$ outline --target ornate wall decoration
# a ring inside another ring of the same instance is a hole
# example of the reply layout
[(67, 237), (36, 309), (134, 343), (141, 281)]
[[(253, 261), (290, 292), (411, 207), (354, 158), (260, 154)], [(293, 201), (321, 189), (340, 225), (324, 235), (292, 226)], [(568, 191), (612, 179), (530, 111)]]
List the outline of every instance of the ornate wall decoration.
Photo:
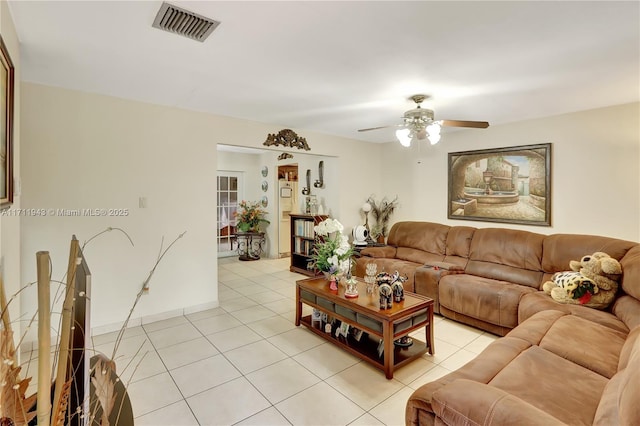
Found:
[(289, 129), (284, 129), (275, 134), (268, 134), (267, 138), (263, 145), (267, 146), (278, 145), (295, 148), (302, 149), (309, 151), (310, 149), (305, 138), (298, 136), (293, 130)]

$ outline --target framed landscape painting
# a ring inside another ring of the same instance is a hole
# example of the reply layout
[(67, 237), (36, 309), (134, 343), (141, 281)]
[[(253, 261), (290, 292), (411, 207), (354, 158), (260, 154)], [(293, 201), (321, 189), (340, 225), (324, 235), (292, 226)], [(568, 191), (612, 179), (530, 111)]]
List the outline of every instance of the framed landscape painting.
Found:
[(13, 136), (14, 94), (14, 67), (9, 55), (8, 51), (1, 36), (0, 37), (0, 146), (0, 208), (8, 208), (13, 202), (13, 152), (12, 148)]
[(454, 219), (525, 224), (529, 225), (550, 226), (551, 201), (551, 143), (448, 153), (448, 219)]

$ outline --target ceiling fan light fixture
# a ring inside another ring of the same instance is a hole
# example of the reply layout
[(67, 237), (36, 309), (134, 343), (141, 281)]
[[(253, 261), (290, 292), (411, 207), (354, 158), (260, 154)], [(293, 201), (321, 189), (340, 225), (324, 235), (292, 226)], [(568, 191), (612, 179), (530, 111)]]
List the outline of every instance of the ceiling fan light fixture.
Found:
[(437, 144), (440, 140), (441, 136), (440, 135), (441, 128), (440, 123), (436, 122), (431, 123), (428, 127), (427, 125), (426, 132), (428, 133), (428, 137), (431, 144), (432, 145), (433, 145)]
[(427, 130), (425, 129), (421, 129), (416, 132), (416, 136), (418, 140), (424, 140), (427, 136)]
[(405, 128), (404, 129), (400, 129), (396, 130), (395, 135), (396, 133), (396, 137), (401, 144), (401, 145), (405, 147), (409, 147), (411, 143), (412, 138), (410, 134), (411, 132), (409, 129)]

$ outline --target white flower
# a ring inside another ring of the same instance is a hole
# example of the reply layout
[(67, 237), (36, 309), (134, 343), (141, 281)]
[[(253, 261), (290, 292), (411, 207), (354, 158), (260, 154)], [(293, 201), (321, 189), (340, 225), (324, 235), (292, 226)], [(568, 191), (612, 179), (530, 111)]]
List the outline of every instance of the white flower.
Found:
[(333, 255), (327, 259), (327, 262), (331, 265), (333, 265), (337, 267), (339, 266), (339, 262), (338, 257), (337, 255)]

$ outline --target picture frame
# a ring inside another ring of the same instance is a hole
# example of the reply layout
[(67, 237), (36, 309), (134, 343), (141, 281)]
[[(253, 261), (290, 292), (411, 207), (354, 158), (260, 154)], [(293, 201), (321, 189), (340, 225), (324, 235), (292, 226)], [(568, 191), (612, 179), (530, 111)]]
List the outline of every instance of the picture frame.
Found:
[(14, 88), (15, 69), (7, 48), (1, 35), (0, 36), (0, 147), (0, 209), (6, 209), (12, 204), (14, 199), (13, 176), (13, 139), (14, 117)]
[(551, 143), (538, 144), (448, 153), (448, 197), (447, 211), (449, 219), (510, 223), (543, 226), (551, 226)]
[(292, 193), (292, 189), (289, 187), (284, 187), (280, 188), (280, 194), (281, 198), (291, 198)]

